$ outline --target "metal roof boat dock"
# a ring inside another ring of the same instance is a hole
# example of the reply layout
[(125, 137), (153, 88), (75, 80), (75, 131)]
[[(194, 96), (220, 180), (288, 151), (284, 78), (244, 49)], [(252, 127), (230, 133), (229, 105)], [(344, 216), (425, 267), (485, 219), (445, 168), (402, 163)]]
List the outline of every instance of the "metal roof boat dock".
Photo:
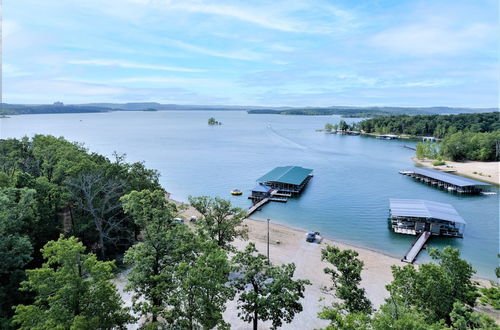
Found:
[(415, 169), (398, 172), (401, 174), (406, 175), (418, 180), (447, 190), (453, 192), (475, 194), (479, 193), (489, 186), (491, 186), (490, 184), (459, 176), (427, 168), (413, 168)]
[(248, 209), (247, 214), (248, 216), (259, 209), (269, 201), (282, 202), (286, 202), (289, 197), (300, 194), (311, 178), (313, 177), (312, 170), (298, 166), (284, 166), (282, 167), (277, 167), (264, 175), (257, 180), (258, 184), (252, 191), (251, 196), (247, 197), (253, 200), (254, 204)]
[(420, 235), (402, 260), (412, 263), (431, 235), (436, 236), (458, 237), (462, 238), (466, 223), (465, 221), (458, 213), (452, 205), (448, 204), (425, 200), (413, 199), (390, 199), (390, 217), (389, 219), (392, 229), (397, 233), (413, 235)]
[(298, 166), (285, 166), (281, 167), (277, 167), (261, 177), (256, 181), (279, 191), (280, 193), (299, 194), (303, 189), (311, 178), (313, 177), (312, 172), (314, 170), (305, 168)]

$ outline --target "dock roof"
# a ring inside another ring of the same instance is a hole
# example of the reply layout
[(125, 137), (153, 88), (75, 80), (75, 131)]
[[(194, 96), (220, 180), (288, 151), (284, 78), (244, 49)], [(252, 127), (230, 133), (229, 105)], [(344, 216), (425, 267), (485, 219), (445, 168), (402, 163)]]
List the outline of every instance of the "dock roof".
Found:
[(278, 182), (296, 185), (300, 185), (311, 173), (314, 170), (305, 168), (298, 166), (286, 166), (282, 167), (277, 167), (261, 177), (256, 181), (261, 182)]
[(390, 199), (390, 208), (391, 216), (411, 217), (426, 218), (433, 218), (457, 223), (466, 224), (465, 220), (460, 216), (452, 205), (448, 204), (425, 200), (413, 199)]
[(260, 184), (253, 188), (252, 191), (255, 192), (259, 192), (268, 193), (272, 188), (261, 183)]
[(460, 187), (475, 186), (490, 186), (490, 184), (463, 177), (442, 172), (437, 170), (425, 168), (414, 168), (412, 171), (417, 174), (429, 177), (434, 179), (452, 184)]

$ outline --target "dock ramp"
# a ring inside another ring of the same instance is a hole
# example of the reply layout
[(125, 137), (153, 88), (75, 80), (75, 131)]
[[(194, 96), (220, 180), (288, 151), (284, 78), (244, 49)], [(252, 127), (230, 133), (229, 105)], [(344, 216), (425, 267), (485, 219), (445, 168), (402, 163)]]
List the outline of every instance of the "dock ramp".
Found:
[(263, 199), (257, 203), (255, 204), (247, 210), (247, 217), (249, 216), (256, 211), (265, 204), (270, 201), (270, 198), (268, 197)]
[(403, 258), (402, 261), (405, 262), (409, 263), (413, 263), (419, 253), (431, 235), (431, 232), (427, 231), (423, 231)]

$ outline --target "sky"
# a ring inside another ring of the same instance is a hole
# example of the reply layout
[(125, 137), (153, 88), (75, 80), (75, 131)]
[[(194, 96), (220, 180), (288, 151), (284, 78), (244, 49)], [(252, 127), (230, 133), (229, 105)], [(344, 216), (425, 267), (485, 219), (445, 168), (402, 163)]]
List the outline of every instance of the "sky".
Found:
[(37, 104), (61, 101), (67, 104), (102, 102), (151, 102), (189, 104), (287, 106), (436, 106), (499, 107), (499, 9), (497, 0), (385, 0), (358, 1), (294, 0), (253, 1), (141, 0), (3, 0), (2, 53), (3, 103)]

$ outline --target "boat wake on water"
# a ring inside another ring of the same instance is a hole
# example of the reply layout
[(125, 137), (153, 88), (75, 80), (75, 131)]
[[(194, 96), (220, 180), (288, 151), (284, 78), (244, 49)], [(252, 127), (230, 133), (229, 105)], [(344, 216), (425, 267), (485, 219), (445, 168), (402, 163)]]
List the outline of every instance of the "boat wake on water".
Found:
[(275, 140), (283, 142), (288, 145), (299, 149), (305, 150), (310, 148), (295, 141), (277, 132), (271, 125), (272, 124), (268, 124), (267, 127), (267, 131), (269, 135), (275, 138)]

